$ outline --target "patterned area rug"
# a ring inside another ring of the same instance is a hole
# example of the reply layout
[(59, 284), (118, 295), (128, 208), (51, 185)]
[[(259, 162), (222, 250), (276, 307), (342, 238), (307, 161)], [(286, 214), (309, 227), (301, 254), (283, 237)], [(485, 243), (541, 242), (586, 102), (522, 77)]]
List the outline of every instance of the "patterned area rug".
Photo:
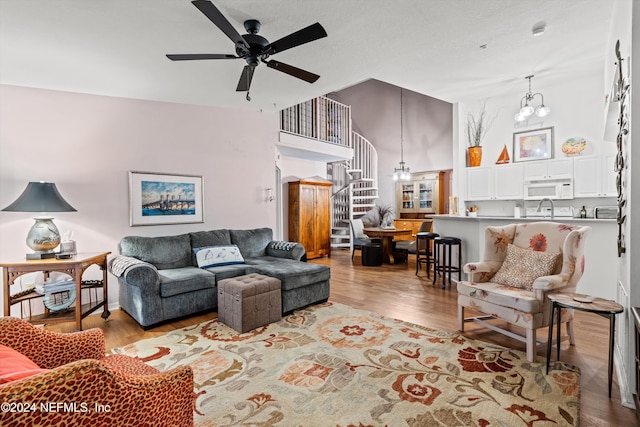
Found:
[(216, 320), (135, 343), (113, 351), (135, 356), (162, 371), (187, 364), (194, 370), (196, 398), (195, 422), (197, 426), (404, 426), (548, 426), (577, 425), (579, 418), (579, 372), (577, 368), (561, 363), (553, 363), (549, 375), (545, 375), (545, 364), (540, 358), (538, 363), (527, 362), (524, 353), (413, 324), (391, 319), (336, 303), (329, 302), (298, 311), (278, 322), (241, 335)]

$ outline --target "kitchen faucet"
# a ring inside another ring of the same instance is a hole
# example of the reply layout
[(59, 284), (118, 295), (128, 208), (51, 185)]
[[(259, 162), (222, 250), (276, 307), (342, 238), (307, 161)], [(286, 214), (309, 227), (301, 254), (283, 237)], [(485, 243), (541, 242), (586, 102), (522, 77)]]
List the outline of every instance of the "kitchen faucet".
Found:
[(545, 201), (549, 201), (549, 202), (551, 206), (551, 219), (554, 219), (554, 204), (552, 200), (548, 198), (545, 198), (541, 199), (537, 207), (536, 213), (537, 212), (541, 212), (542, 203)]

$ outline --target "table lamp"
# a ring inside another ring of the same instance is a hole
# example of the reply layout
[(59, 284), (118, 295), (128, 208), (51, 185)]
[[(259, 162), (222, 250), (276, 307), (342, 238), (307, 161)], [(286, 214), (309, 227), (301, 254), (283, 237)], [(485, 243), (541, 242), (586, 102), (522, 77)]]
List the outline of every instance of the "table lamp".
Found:
[(53, 218), (46, 214), (50, 212), (68, 212), (77, 211), (60, 195), (55, 183), (39, 182), (29, 182), (23, 193), (19, 196), (19, 198), (1, 211), (22, 212), (41, 212), (40, 216), (34, 218), (35, 223), (31, 228), (26, 239), (26, 244), (35, 252), (32, 254), (27, 254), (26, 259), (31, 260), (53, 258), (57, 255), (53, 251), (60, 243), (60, 234), (58, 229), (53, 222)]

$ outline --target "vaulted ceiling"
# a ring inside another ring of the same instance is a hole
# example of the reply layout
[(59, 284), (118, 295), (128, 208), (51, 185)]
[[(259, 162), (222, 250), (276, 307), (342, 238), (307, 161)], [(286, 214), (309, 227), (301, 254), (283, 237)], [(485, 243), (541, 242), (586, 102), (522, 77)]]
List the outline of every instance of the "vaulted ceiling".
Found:
[[(328, 37), (274, 55), (274, 59), (321, 75), (317, 83), (311, 84), (260, 65), (256, 70), (251, 89), (251, 102), (245, 101), (245, 93), (235, 91), (244, 63), (243, 59), (172, 62), (165, 57), (166, 53), (234, 53), (234, 44), (188, 0), (0, 0), (0, 83), (103, 95), (193, 104), (247, 108), (278, 109), (373, 78), (451, 102), (475, 100), (518, 90), (524, 93), (527, 88), (525, 76), (535, 73), (534, 88), (557, 83), (576, 75), (601, 71), (614, 2), (605, 0), (224, 0), (212, 1), (240, 34), (244, 34), (243, 21), (257, 18), (262, 24), (261, 35), (272, 41), (319, 21), (327, 31)], [(532, 27), (541, 22), (547, 23), (545, 35), (532, 37)]]

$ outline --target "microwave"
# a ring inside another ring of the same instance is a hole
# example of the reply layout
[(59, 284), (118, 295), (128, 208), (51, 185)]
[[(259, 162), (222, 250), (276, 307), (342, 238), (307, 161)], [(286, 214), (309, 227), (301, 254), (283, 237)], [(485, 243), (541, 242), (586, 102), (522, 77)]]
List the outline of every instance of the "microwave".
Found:
[(539, 200), (544, 198), (561, 200), (566, 199), (573, 199), (573, 181), (570, 179), (562, 179), (564, 180), (536, 181), (525, 182), (524, 189), (524, 200)]

